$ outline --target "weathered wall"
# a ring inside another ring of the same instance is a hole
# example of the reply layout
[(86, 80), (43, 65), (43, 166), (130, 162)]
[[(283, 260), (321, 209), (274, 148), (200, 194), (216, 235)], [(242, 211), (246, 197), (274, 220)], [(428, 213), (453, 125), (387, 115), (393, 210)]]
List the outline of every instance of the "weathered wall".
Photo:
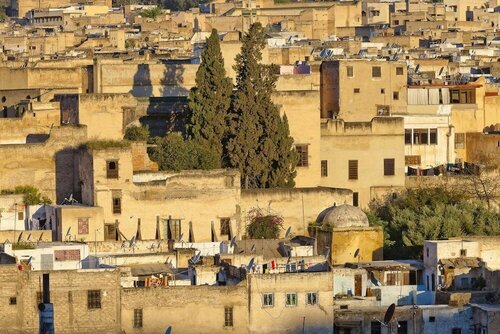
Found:
[[(76, 270), (78, 271), (51, 271), (50, 276), (50, 296), (55, 312), (55, 327), (58, 333), (94, 333), (98, 332), (115, 333), (120, 333), (120, 293), (119, 282), (120, 276), (118, 270), (108, 271)], [(27, 271), (19, 271), (16, 265), (1, 265), (0, 270), (0, 279), (3, 288), (0, 293), (4, 301), (0, 315), (0, 327), (4, 333), (35, 333), (38, 329), (38, 323), (37, 294), (40, 290), (40, 280), (43, 272)], [(101, 309), (87, 309), (87, 290), (101, 289)], [(17, 305), (8, 305), (9, 297), (17, 297)]]
[(79, 97), (79, 124), (87, 126), (88, 132), (87, 134), (89, 138), (106, 139), (120, 140), (123, 139), (125, 123), (124, 112), (124, 108), (136, 106), (137, 102), (130, 94), (81, 94)]
[(150, 63), (125, 63), (113, 60), (96, 60), (94, 67), (94, 92), (99, 93), (130, 93), (134, 96), (187, 96), (190, 90), (195, 84), (195, 78), (198, 65), (177, 65), (173, 64), (167, 65), (152, 62)]
[(56, 183), (58, 186), (59, 198), (70, 195), (73, 191), (74, 187), (74, 180), (72, 176), (74, 165), (73, 147), (86, 140), (86, 131), (85, 127), (53, 127), (50, 132), (50, 136), (46, 142), (20, 145), (0, 145), (0, 174), (3, 176), (0, 179), (0, 189), (12, 189), (19, 185), (33, 185), (40, 189), (43, 194), (49, 196), (52, 200), (56, 200)]
[[(318, 272), (316, 273), (297, 273), (253, 275), (247, 275), (249, 287), (250, 331), (257, 333), (281, 333), (285, 332), (300, 333), (303, 327), (306, 333), (330, 333), (332, 324), (333, 303), (333, 295), (332, 291), (333, 277), (331, 272)], [(263, 293), (274, 293), (274, 304), (271, 308), (263, 306)], [(297, 305), (291, 307), (286, 305), (286, 293), (297, 293)], [(317, 292), (317, 305), (307, 305), (307, 292)]]
[[(322, 118), (332, 118), (331, 112), (347, 122), (369, 121), (377, 115), (378, 106), (389, 106), (391, 113), (401, 113), (406, 111), (407, 99), (406, 87), (407, 79), (406, 64), (401, 62), (354, 60), (333, 61), (323, 62), (321, 66), (321, 75), (326, 77), (321, 79), (321, 91), (322, 97), (321, 112)], [(380, 67), (381, 77), (372, 77), (372, 67)], [(348, 66), (353, 67), (353, 76), (349, 77), (347, 71)], [(402, 69), (402, 74), (397, 74), (397, 68)], [(397, 100), (394, 96), (395, 92), (399, 94)], [(359, 90), (356, 94), (355, 89)]]
[[(308, 235), (307, 227), (309, 223), (315, 222), (320, 212), (336, 203), (352, 203), (352, 191), (345, 189), (323, 188), (296, 188), (292, 189), (276, 189), (254, 190), (242, 190), (241, 195), (240, 210), (243, 230), (247, 222), (245, 218), (251, 209), (258, 207), (265, 211), (268, 210), (272, 213), (283, 215), (285, 228), (292, 227), (292, 233), (296, 235)], [(240, 231), (243, 235), (244, 230)]]
[(17, 231), (9, 230), (0, 230), (0, 242), (6, 242), (7, 240), (11, 242), (17, 241), (22, 232), (22, 240), (26, 242), (28, 237), (31, 233), (30, 241), (37, 242), (37, 241), (48, 242), (52, 242), (52, 231), (48, 230), (33, 230), (27, 231), (15, 230)]
[(371, 227), (367, 228), (333, 228), (333, 237), (331, 249), (332, 261), (333, 264), (343, 264), (348, 262), (352, 262), (356, 260), (354, 256), (355, 252), (359, 249), (359, 254), (358, 256), (360, 261), (374, 261), (383, 260), (383, 247), (384, 233), (382, 227)]
[(60, 123), (60, 115), (58, 103), (40, 103), (34, 102), (32, 105), (32, 111), (29, 111), (23, 114), (21, 118), (0, 118), (0, 145), (5, 144), (21, 144), (33, 142), (37, 142), (39, 135), (48, 134), (53, 126), (58, 126)]
[(287, 117), (290, 130), (290, 135), (293, 137), (295, 145), (308, 145), (308, 166), (300, 167), (296, 167), (297, 175), (295, 179), (296, 187), (314, 187), (319, 185), (320, 181), (320, 122), (319, 91), (314, 91), (284, 91), (278, 92), (273, 95), (273, 102), (282, 107), (279, 111)]
[[(134, 332), (133, 323), (134, 309), (142, 309), (143, 315), (143, 333), (163, 333), (171, 325), (173, 332), (186, 333), (224, 333), (235, 330), (239, 333), (248, 333), (248, 299), (246, 283), (236, 286), (189, 286), (131, 289), (122, 289), (121, 307), (121, 326), (126, 333)], [(224, 307), (233, 307), (233, 328), (224, 326)], [(166, 316), (158, 316), (162, 313)]]
[[(370, 122), (343, 122), (343, 120), (331, 120), (323, 124), (321, 130), (321, 160), (327, 161), (328, 175), (321, 178), (322, 185), (350, 189), (354, 192), (359, 193), (359, 203), (360, 207), (366, 207), (371, 199), (388, 192), (394, 191), (404, 186), (405, 182), (404, 173), (404, 131), (402, 118), (392, 118), (376, 117)], [(358, 179), (349, 179), (348, 166), (348, 160), (358, 160)], [(384, 175), (384, 159), (395, 159), (394, 175)]]

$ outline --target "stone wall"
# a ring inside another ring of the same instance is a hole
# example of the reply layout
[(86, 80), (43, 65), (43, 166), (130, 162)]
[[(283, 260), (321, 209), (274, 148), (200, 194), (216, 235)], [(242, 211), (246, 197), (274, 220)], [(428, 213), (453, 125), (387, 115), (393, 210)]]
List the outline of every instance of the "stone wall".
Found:
[[(260, 208), (271, 213), (282, 215), (284, 219), (285, 230), (291, 226), (293, 235), (308, 235), (307, 228), (308, 224), (316, 221), (316, 219), (320, 212), (336, 203), (342, 203), (352, 204), (352, 191), (346, 189), (324, 188), (294, 188), (292, 189), (282, 189), (242, 190), (241, 195), (240, 212), (242, 223), (242, 230), (247, 223), (246, 218), (249, 211), (254, 208)], [(285, 231), (281, 231), (283, 236)], [(243, 235), (244, 230), (240, 231)]]
[[(248, 333), (248, 324), (249, 320), (248, 309), (248, 296), (245, 282), (236, 286), (188, 286), (149, 288), (133, 289), (135, 288), (122, 289), (121, 309), (121, 329), (127, 333), (134, 332), (134, 309), (142, 309), (143, 319), (143, 327), (141, 331), (145, 333), (164, 333), (168, 327), (172, 326), (172, 333), (225, 333), (229, 330), (239, 333)], [(233, 314), (233, 328), (225, 326), (224, 317), (226, 307), (231, 307)]]
[(59, 126), (60, 122), (60, 118), (59, 105), (56, 103), (35, 103), (30, 104), (34, 109), (26, 112), (19, 118), (0, 118), (0, 145), (7, 144), (22, 144), (36, 142), (40, 140), (46, 139), (45, 136), (48, 135), (53, 126)]
[[(55, 328), (58, 333), (120, 333), (120, 275), (118, 270), (77, 270), (73, 271), (50, 271), (50, 299), (54, 306), (55, 314)], [(35, 333), (38, 329), (38, 307), (39, 300), (37, 294), (41, 291), (40, 286), (42, 272), (28, 271), (19, 271), (16, 265), (1, 265), (0, 270), (0, 279), (3, 288), (0, 292), (3, 302), (0, 314), (0, 327), (3, 333)], [(88, 290), (101, 290), (101, 308), (88, 309)], [(16, 305), (9, 305), (9, 300), (12, 296), (16, 298)]]
[(22, 232), (22, 240), (26, 241), (30, 234), (30, 241), (37, 242), (37, 241), (46, 242), (52, 242), (52, 230), (32, 230), (28, 231), (16, 230), (17, 231), (9, 230), (0, 230), (0, 243), (3, 243), (7, 241), (16, 242), (21, 234)]
[(40, 189), (42, 193), (50, 198), (59, 202), (66, 197), (75, 192), (75, 187), (73, 175), (75, 166), (73, 147), (78, 145), (86, 140), (86, 127), (53, 127), (50, 132), (49, 138), (45, 142), (20, 145), (0, 145), (0, 174), (3, 176), (0, 179), (0, 189), (12, 189), (19, 185), (33, 185)]

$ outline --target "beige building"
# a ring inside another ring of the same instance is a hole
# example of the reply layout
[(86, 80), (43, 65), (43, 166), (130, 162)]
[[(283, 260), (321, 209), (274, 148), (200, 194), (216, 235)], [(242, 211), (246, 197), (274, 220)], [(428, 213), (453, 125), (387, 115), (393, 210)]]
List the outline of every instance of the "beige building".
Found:
[(322, 173), (321, 184), (325, 186), (335, 185), (342, 188), (353, 189), (353, 202), (355, 206), (366, 207), (371, 200), (388, 193), (396, 191), (404, 186), (404, 126), (402, 118), (384, 117), (375, 117), (369, 122), (345, 122), (340, 119), (323, 121), (321, 131), (321, 155)]
[(374, 261), (383, 260), (383, 251), (384, 233), (382, 227), (378, 226), (370, 226), (366, 214), (360, 209), (351, 205), (343, 204), (341, 205), (335, 205), (321, 212), (318, 216), (315, 223), (309, 227), (312, 236), (316, 238), (318, 253), (326, 256), (332, 265), (338, 265), (358, 261)]
[(321, 66), (321, 118), (340, 118), (347, 122), (366, 122), (377, 116), (389, 116), (395, 113), (406, 112), (406, 91), (407, 77), (406, 66), (403, 62), (364, 60), (339, 60), (323, 62)]

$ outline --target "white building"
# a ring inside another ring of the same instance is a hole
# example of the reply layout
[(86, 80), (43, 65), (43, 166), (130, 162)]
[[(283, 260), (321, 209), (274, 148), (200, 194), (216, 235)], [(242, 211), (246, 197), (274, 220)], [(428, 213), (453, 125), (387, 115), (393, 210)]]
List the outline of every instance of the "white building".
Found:
[(19, 263), (31, 266), (31, 270), (68, 270), (81, 269), (85, 266), (83, 264), (87, 259), (88, 261), (89, 253), (88, 245), (84, 243), (71, 243), (56, 242), (52, 243), (41, 243), (33, 244), (35, 248), (31, 249), (16, 249), (16, 246), (5, 250), (8, 254), (16, 257)]

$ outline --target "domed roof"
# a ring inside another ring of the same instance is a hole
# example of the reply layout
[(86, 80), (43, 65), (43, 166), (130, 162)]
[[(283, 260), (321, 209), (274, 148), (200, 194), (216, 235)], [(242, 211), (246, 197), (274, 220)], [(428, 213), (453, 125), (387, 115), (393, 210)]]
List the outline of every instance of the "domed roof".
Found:
[(328, 225), (332, 227), (368, 227), (369, 223), (368, 219), (366, 215), (362, 210), (357, 207), (346, 204), (336, 206), (335, 205), (322, 211), (317, 218), (317, 223), (320, 223), (324, 225)]

